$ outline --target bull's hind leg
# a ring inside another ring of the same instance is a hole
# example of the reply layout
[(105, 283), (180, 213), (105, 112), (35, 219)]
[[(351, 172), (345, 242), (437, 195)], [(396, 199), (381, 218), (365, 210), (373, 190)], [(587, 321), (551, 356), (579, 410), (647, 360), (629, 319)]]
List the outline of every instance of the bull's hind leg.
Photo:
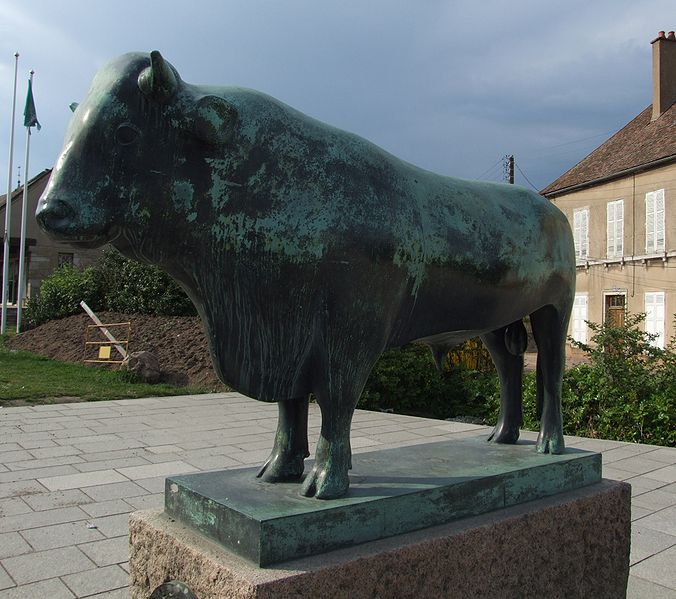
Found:
[(538, 452), (558, 454), (563, 452), (565, 448), (563, 434), (563, 429), (561, 409), (561, 396), (562, 382), (565, 366), (565, 344), (569, 315), (569, 310), (548, 305), (531, 314), (531, 320), (533, 332), (538, 349), (538, 390), (541, 397), (541, 425), (536, 447)]
[(510, 444), (516, 443), (519, 437), (519, 429), (522, 423), (522, 396), (523, 354), (525, 350), (526, 332), (522, 322), (518, 322), (483, 335), (481, 338), (490, 353), (497, 370), (500, 384), (500, 410), (497, 423), (488, 441)]
[(270, 456), (262, 467), (257, 476), (268, 482), (299, 481), (303, 475), (304, 467), (304, 458), (309, 456), (307, 433), (309, 397), (278, 402), (279, 414), (278, 425), (273, 448)]

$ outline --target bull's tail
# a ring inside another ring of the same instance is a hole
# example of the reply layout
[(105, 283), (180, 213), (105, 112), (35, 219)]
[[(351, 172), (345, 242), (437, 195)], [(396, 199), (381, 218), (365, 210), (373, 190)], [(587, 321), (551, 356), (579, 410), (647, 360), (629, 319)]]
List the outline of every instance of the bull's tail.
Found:
[(437, 370), (443, 374), (446, 357), (451, 347), (447, 345), (443, 344), (429, 344), (429, 347), (432, 353)]
[(506, 327), (504, 337), (505, 346), (510, 353), (515, 356), (519, 356), (524, 354), (526, 350), (528, 341), (527, 332), (522, 320), (519, 320), (512, 323)]
[(542, 368), (540, 360), (540, 355), (539, 352), (536, 361), (536, 419), (541, 420), (543, 410), (544, 396), (544, 384), (542, 378)]

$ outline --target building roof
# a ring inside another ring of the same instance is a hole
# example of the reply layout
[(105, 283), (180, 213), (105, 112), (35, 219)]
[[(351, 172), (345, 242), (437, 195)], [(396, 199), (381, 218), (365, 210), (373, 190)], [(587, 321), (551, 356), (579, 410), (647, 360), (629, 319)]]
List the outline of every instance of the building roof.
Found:
[(633, 171), (647, 169), (667, 162), (676, 161), (676, 102), (658, 118), (651, 122), (652, 106), (649, 106), (619, 131), (580, 162), (540, 192), (547, 196), (556, 196), (581, 186), (589, 186), (628, 174)]
[[(33, 185), (41, 180), (45, 177), (50, 175), (53, 169), (45, 169), (37, 175), (28, 181), (27, 185), (29, 190)], [(12, 203), (23, 196), (23, 186), (20, 186), (11, 192)], [(6, 202), (6, 193), (0, 196), (0, 210), (4, 209)], [(14, 209), (12, 206), (11, 213)]]

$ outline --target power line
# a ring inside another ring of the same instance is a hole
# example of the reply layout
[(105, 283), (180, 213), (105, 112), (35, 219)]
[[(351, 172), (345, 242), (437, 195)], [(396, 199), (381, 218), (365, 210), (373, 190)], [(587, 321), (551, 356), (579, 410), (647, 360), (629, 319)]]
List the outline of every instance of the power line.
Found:
[(537, 158), (539, 158), (544, 155), (549, 156), (556, 155), (557, 152), (550, 153), (549, 150), (560, 148), (590, 140), (604, 136), (608, 136), (616, 131), (615, 129), (600, 133), (595, 135), (577, 139), (562, 143), (538, 148), (537, 153), (535, 154), (526, 154), (525, 159)]
[(494, 164), (479, 175), (474, 179), (481, 179), (491, 171), (497, 166), (500, 164), (503, 159), (501, 156)]
[(518, 170), (524, 178), (531, 186), (536, 192), (540, 192), (539, 191), (532, 183), (528, 178), (520, 167), (519, 167), (518, 163), (515, 163)]
[(496, 182), (500, 182), (504, 181), (502, 170), (500, 165), (496, 165), (491, 171), (480, 180), (487, 181)]
[(542, 147), (540, 150), (545, 150), (557, 148), (597, 138), (601, 136), (609, 135), (615, 131), (614, 129), (609, 131), (596, 134), (595, 135), (570, 141), (555, 145)]

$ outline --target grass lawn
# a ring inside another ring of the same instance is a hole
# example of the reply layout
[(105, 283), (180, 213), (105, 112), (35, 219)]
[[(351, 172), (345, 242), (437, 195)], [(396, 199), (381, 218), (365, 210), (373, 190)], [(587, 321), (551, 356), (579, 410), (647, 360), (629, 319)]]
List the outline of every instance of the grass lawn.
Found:
[(23, 402), (37, 404), (59, 402), (59, 398), (76, 398), (86, 401), (91, 401), (201, 393), (206, 390), (189, 387), (177, 387), (165, 384), (150, 385), (143, 383), (130, 382), (127, 372), (114, 371), (99, 367), (86, 367), (82, 365), (55, 361), (27, 352), (14, 351), (5, 347), (4, 339), (0, 336), (0, 406), (10, 404), (15, 405)]

